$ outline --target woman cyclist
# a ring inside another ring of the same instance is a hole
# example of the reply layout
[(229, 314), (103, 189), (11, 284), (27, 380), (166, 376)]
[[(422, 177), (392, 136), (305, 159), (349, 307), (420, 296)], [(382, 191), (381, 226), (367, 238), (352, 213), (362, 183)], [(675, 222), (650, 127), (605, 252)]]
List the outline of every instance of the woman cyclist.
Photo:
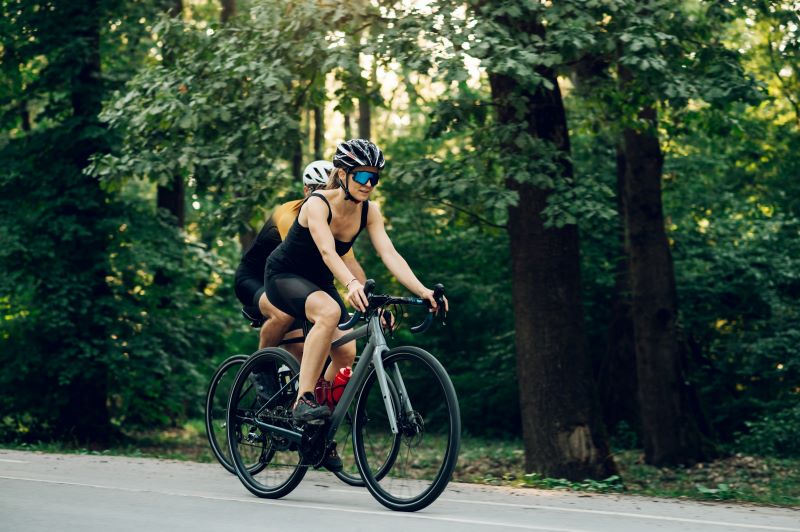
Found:
[[(235, 292), (243, 307), (243, 312), (255, 322), (262, 316), (266, 317), (260, 329), (259, 340), (259, 349), (280, 344), (299, 359), (302, 354), (302, 320), (297, 320), (274, 307), (269, 301), (264, 292), (264, 272), (267, 259), (282, 241), (294, 221), (304, 199), (300, 199), (287, 202), (277, 207), (271, 214), (250, 247), (245, 251), (235, 274)], [(308, 164), (304, 169), (302, 177), (304, 198), (312, 192), (325, 186), (333, 166), (330, 161), (320, 160)], [(361, 280), (365, 280), (364, 273), (351, 250), (343, 258), (349, 269), (355, 273)]]
[[(294, 420), (318, 424), (331, 414), (329, 408), (316, 402), (313, 391), (331, 343), (344, 334), (336, 326), (349, 318), (344, 305), (333, 284), (334, 277), (348, 290), (347, 301), (363, 312), (368, 302), (361, 283), (341, 258), (352, 246), (357, 236), (366, 228), (375, 249), (390, 272), (409, 290), (430, 302), (434, 310), (437, 306), (432, 291), (419, 281), (403, 258), (395, 249), (385, 230), (382, 216), (376, 205), (370, 204), (369, 197), (379, 179), (379, 174), (385, 163), (383, 152), (369, 140), (355, 139), (340, 143), (333, 160), (334, 169), (331, 173), (326, 190), (312, 193), (304, 202), (296, 219), (282, 243), (269, 258), (265, 273), (265, 287), (269, 300), (279, 309), (295, 317), (309, 319), (313, 324), (306, 338), (300, 371), (298, 397), (293, 409)], [(331, 351), (332, 361), (324, 378), (331, 382), (339, 369), (351, 365), (355, 356), (355, 341)]]

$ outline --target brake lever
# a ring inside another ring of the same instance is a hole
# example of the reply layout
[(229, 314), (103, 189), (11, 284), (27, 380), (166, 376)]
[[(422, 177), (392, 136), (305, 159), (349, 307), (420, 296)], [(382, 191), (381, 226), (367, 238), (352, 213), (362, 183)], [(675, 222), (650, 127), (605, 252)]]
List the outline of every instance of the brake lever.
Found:
[[(363, 317), (364, 313), (356, 309), (350, 320), (345, 323), (338, 325), (338, 329), (343, 331), (347, 330), (352, 329), (356, 322)], [(369, 311), (369, 299), (373, 292), (375, 287), (375, 281), (372, 279), (368, 279), (364, 284), (364, 290), (366, 297), (367, 295), (368, 303), (367, 311)]]
[(434, 287), (434, 291), (433, 295), (437, 303), (438, 308), (436, 313), (437, 315), (441, 314), (442, 322), (442, 326), (446, 325), (446, 321), (447, 311), (444, 302), (445, 288), (441, 283), (437, 283)]

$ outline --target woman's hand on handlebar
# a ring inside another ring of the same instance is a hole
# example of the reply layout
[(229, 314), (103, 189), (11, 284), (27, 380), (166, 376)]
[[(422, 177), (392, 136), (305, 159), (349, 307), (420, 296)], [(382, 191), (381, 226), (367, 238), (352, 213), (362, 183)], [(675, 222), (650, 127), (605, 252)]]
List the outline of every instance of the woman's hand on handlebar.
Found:
[(364, 287), (359, 280), (354, 280), (348, 284), (348, 289), (347, 300), (351, 305), (363, 313), (365, 312), (368, 304), (368, 300), (364, 290)]
[[(427, 300), (431, 306), (430, 312), (438, 312), (438, 304), (434, 295), (434, 291), (425, 287), (420, 293), (420, 297)], [(447, 299), (443, 294), (442, 296), (442, 300), (444, 304), (444, 308), (445, 312), (449, 311), (449, 307)]]

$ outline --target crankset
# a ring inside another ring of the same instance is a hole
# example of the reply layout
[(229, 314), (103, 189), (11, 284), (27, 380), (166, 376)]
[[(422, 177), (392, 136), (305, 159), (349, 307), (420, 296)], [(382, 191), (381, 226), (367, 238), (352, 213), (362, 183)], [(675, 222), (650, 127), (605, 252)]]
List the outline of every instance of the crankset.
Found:
[(325, 458), (326, 447), (325, 442), (325, 436), (327, 432), (327, 423), (320, 425), (316, 425), (306, 424), (303, 428), (303, 432), (299, 450), (301, 459), (301, 466), (319, 467)]

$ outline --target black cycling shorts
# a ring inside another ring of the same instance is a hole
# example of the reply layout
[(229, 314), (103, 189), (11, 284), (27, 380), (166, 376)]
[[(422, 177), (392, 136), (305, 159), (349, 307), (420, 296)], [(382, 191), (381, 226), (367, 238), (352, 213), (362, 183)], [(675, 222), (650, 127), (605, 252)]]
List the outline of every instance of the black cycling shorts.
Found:
[(234, 287), (236, 296), (244, 307), (259, 307), (258, 303), (261, 295), (265, 291), (263, 283), (263, 273), (260, 275), (254, 275), (245, 268), (240, 265), (237, 269), (235, 275), (235, 285)]
[[(263, 284), (263, 275), (258, 278), (248, 273), (246, 269), (240, 267), (237, 269), (235, 279), (235, 293), (248, 315), (253, 316), (261, 315), (259, 300), (261, 296), (265, 291)], [(303, 328), (304, 324), (302, 318), (294, 321), (287, 332)]]
[(297, 318), (306, 319), (305, 310), (305, 302), (310, 294), (317, 291), (323, 291), (333, 298), (340, 308), (340, 318), (339, 323), (343, 323), (349, 320), (349, 315), (339, 294), (332, 283), (326, 286), (319, 286), (299, 275), (287, 273), (278, 273), (267, 277), (266, 292), (269, 301), (279, 309)]

